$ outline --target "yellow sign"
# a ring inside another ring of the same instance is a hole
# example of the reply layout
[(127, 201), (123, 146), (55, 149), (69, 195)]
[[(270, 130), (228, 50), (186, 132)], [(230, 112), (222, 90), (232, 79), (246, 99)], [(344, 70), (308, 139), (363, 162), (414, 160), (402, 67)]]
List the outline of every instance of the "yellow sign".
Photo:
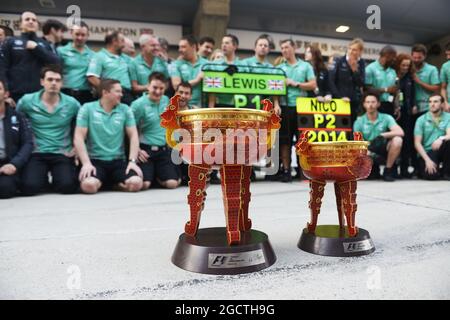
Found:
[(343, 99), (333, 99), (329, 102), (320, 102), (315, 98), (308, 98), (298, 97), (296, 101), (297, 113), (302, 114), (324, 114), (347, 115), (351, 115), (350, 103), (342, 100)]
[(329, 102), (320, 102), (315, 98), (299, 98), (297, 100), (297, 106), (298, 130), (302, 131), (306, 130), (310, 131), (309, 141), (313, 142), (317, 141), (321, 142), (334, 141), (347, 141), (347, 134), (351, 132), (351, 114), (350, 103), (346, 102), (341, 99), (334, 99)]

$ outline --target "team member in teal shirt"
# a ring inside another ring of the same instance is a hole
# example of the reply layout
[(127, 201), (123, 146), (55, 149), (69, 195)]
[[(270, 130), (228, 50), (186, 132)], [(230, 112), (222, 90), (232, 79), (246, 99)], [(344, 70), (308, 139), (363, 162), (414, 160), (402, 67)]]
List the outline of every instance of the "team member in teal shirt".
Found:
[(395, 71), (392, 67), (396, 58), (396, 50), (391, 46), (386, 46), (381, 49), (379, 59), (368, 65), (365, 70), (365, 84), (367, 89), (380, 95), (380, 107), (378, 111), (392, 115), (398, 115), (400, 110), (394, 108), (394, 96), (398, 90), (398, 86), (396, 86), (396, 81), (397, 75)]
[(164, 96), (167, 81), (163, 73), (155, 72), (149, 76), (148, 93), (132, 103), (131, 108), (134, 114), (140, 136), (139, 166), (141, 167), (143, 174), (143, 188), (148, 189), (155, 178), (160, 185), (166, 188), (173, 189), (179, 185), (180, 181), (176, 166), (171, 160), (171, 150), (166, 144), (166, 130), (160, 124), (161, 119), (160, 115), (165, 111), (170, 102), (168, 97)]
[[(127, 105), (121, 103), (122, 89), (118, 80), (104, 79), (100, 84), (101, 98), (96, 101), (84, 104), (78, 113), (75, 132), (74, 141), (76, 152), (82, 164), (79, 179), (82, 192), (90, 194), (97, 193), (103, 185), (110, 185), (117, 186), (120, 191), (136, 192), (142, 189), (142, 172), (137, 163), (137, 159), (139, 147), (139, 139), (135, 121), (132, 111)], [(129, 140), (129, 155), (127, 161), (124, 146), (125, 132)]]
[(280, 177), (282, 182), (288, 182), (292, 181), (291, 170), (291, 151), (293, 136), (298, 137), (297, 115), (296, 108), (296, 97), (307, 97), (307, 90), (313, 90), (317, 87), (314, 71), (311, 64), (295, 57), (295, 43), (290, 39), (280, 41), (281, 52), (285, 62), (277, 66), (286, 73), (287, 96), (282, 96), (280, 100), (281, 109), (275, 105), (275, 112), (281, 113), (280, 144), (281, 155), (283, 170)]
[(90, 83), (96, 88), (99, 88), (99, 86), (101, 79), (113, 79), (118, 80), (121, 85), (123, 94), (121, 102), (129, 105), (134, 100), (131, 91), (131, 83), (129, 69), (128, 59), (122, 52), (125, 45), (124, 40), (124, 36), (119, 32), (113, 32), (105, 35), (105, 43), (106, 47), (93, 55), (86, 74)]
[(380, 158), (386, 161), (386, 165), (383, 174), (383, 179), (390, 182), (395, 181), (395, 172), (396, 166), (394, 166), (396, 159), (400, 156), (404, 133), (403, 129), (398, 125), (392, 116), (387, 114), (378, 112), (380, 105), (379, 96), (375, 93), (367, 92), (363, 98), (363, 106), (366, 112), (355, 121), (353, 128), (354, 132), (362, 132), (363, 139), (370, 142), (369, 151), (374, 159), (374, 163), (370, 178), (378, 178), (379, 174), (379, 163)]
[(80, 106), (77, 100), (60, 92), (62, 85), (62, 73), (59, 66), (51, 66), (42, 68), (41, 75), (41, 84), (44, 88), (36, 93), (27, 94), (20, 99), (17, 105), (18, 110), (24, 114), (29, 120), (34, 138), (34, 148), (31, 158), (23, 169), (21, 190), (24, 195), (33, 195), (44, 192), (49, 183), (47, 173), (51, 172), (53, 189), (60, 193), (73, 193), (77, 188), (72, 140), (73, 124)]
[[(223, 54), (223, 58), (211, 63), (215, 64), (207, 66), (207, 70), (220, 71), (225, 71), (229, 65), (237, 66), (239, 72), (243, 72), (248, 69), (243, 67), (243, 61), (239, 59), (236, 54), (237, 49), (239, 44), (239, 40), (236, 36), (231, 34), (226, 34), (222, 39), (221, 45), (221, 49)], [(235, 107), (234, 94), (217, 94), (209, 93), (208, 96), (208, 107), (212, 108), (217, 106), (222, 107)]]
[(167, 62), (157, 56), (159, 49), (159, 43), (157, 37), (148, 34), (144, 34), (139, 39), (141, 54), (134, 58), (131, 64), (130, 74), (133, 92), (140, 95), (147, 90), (149, 76), (154, 72), (159, 72), (163, 73), (167, 80), (169, 78)]
[[(419, 176), (424, 179), (428, 179), (433, 180), (437, 179), (442, 175), (445, 180), (450, 180), (450, 114), (443, 111), (445, 100), (440, 94), (432, 94), (429, 99), (429, 111), (417, 119), (414, 131), (414, 139), (415, 147), (420, 156), (419, 163)], [(440, 173), (439, 166), (442, 162), (442, 170)]]
[(81, 21), (80, 25), (74, 25), (71, 29), (71, 35), (73, 41), (64, 46), (57, 47), (58, 54), (62, 61), (64, 82), (62, 92), (75, 98), (82, 104), (95, 100), (94, 99), (91, 92), (91, 88), (86, 76), (87, 69), (94, 53), (86, 44), (89, 36), (89, 30), (87, 24)]
[(448, 43), (447, 43), (445, 52), (446, 54), (447, 62), (442, 65), (440, 73), (441, 87), (441, 95), (444, 97), (445, 101), (445, 109), (443, 109), (447, 112), (450, 112), (450, 42)]
[(416, 95), (416, 101), (417, 107), (412, 109), (412, 113), (418, 116), (428, 111), (429, 102), (429, 98), (432, 92), (437, 92), (440, 87), (440, 83), (438, 69), (434, 66), (427, 63), (425, 61), (427, 54), (427, 50), (425, 46), (421, 44), (417, 44), (412, 47), (412, 51), (411, 56), (416, 69), (416, 71), (413, 75), (413, 80), (415, 81)]
[(192, 36), (183, 36), (179, 42), (179, 48), (180, 58), (172, 62), (169, 66), (169, 72), (174, 89), (176, 90), (181, 81), (189, 82), (193, 89), (192, 99), (189, 103), (190, 108), (201, 107), (201, 84), (203, 77), (202, 66), (208, 61), (201, 57), (197, 53), (198, 41)]

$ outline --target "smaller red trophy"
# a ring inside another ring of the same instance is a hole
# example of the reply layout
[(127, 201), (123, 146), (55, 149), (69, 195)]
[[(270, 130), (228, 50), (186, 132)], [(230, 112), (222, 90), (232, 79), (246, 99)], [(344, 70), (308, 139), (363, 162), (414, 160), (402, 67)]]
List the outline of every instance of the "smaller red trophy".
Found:
[[(309, 131), (304, 131), (296, 145), (297, 153), (300, 157), (300, 165), (306, 177), (310, 178), (310, 195), (309, 206), (311, 214), (311, 220), (303, 231), (298, 246), (302, 250), (316, 254), (330, 256), (354, 256), (372, 253), (375, 248), (368, 232), (361, 228), (356, 227), (355, 216), (357, 208), (356, 199), (357, 180), (365, 179), (371, 172), (372, 162), (367, 153), (369, 143), (362, 140), (362, 133), (354, 132), (354, 141), (309, 142)], [(334, 189), (335, 193), (339, 225), (316, 225), (321, 208), (326, 182), (334, 182)], [(348, 225), (344, 226), (344, 215)]]
[[(235, 274), (259, 271), (273, 264), (276, 257), (265, 233), (251, 229), (252, 224), (249, 215), (251, 165), (266, 157), (273, 143), (276, 132), (280, 126), (280, 118), (274, 113), (272, 103), (268, 100), (263, 101), (264, 110), (258, 110), (239, 108), (214, 108), (179, 110), (179, 96), (174, 96), (166, 110), (161, 116), (161, 124), (166, 130), (166, 142), (188, 163), (189, 187), (188, 203), (190, 210), (190, 219), (185, 226), (185, 232), (180, 236), (171, 261), (180, 268), (190, 271), (211, 274)], [(210, 172), (214, 168), (220, 169), (221, 181), (226, 221), (226, 228), (211, 228), (199, 229), (200, 218), (204, 207)]]

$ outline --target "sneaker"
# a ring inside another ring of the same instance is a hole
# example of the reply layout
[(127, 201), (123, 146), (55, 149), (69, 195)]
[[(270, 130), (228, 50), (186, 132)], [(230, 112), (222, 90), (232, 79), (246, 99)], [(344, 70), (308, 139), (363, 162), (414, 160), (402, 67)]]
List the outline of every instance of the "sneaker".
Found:
[(413, 174), (408, 171), (408, 169), (402, 168), (401, 171), (400, 176), (404, 179), (412, 179), (413, 175)]
[(367, 180), (377, 180), (381, 178), (380, 171), (380, 169), (378, 165), (373, 165), (370, 175), (367, 178)]
[(292, 182), (292, 178), (291, 171), (290, 169), (284, 169), (281, 175), (281, 177), (280, 181), (285, 183), (290, 182)]
[(218, 176), (218, 171), (216, 170), (212, 170), (211, 174), (210, 175), (210, 184), (221, 184), (221, 181), (219, 177)]
[(393, 170), (393, 168), (389, 168), (385, 167), (383, 174), (383, 180), (387, 182), (391, 182), (395, 181)]

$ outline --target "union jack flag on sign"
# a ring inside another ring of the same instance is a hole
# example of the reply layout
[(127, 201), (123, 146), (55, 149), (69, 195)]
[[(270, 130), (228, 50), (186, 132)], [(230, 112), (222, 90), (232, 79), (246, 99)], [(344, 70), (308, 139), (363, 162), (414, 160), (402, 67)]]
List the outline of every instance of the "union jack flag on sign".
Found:
[(222, 82), (222, 78), (218, 77), (205, 77), (205, 82), (207, 87), (210, 88), (221, 88), (223, 87)]
[(268, 80), (268, 86), (269, 90), (273, 90), (278, 91), (283, 90), (284, 86), (284, 81), (282, 80)]

